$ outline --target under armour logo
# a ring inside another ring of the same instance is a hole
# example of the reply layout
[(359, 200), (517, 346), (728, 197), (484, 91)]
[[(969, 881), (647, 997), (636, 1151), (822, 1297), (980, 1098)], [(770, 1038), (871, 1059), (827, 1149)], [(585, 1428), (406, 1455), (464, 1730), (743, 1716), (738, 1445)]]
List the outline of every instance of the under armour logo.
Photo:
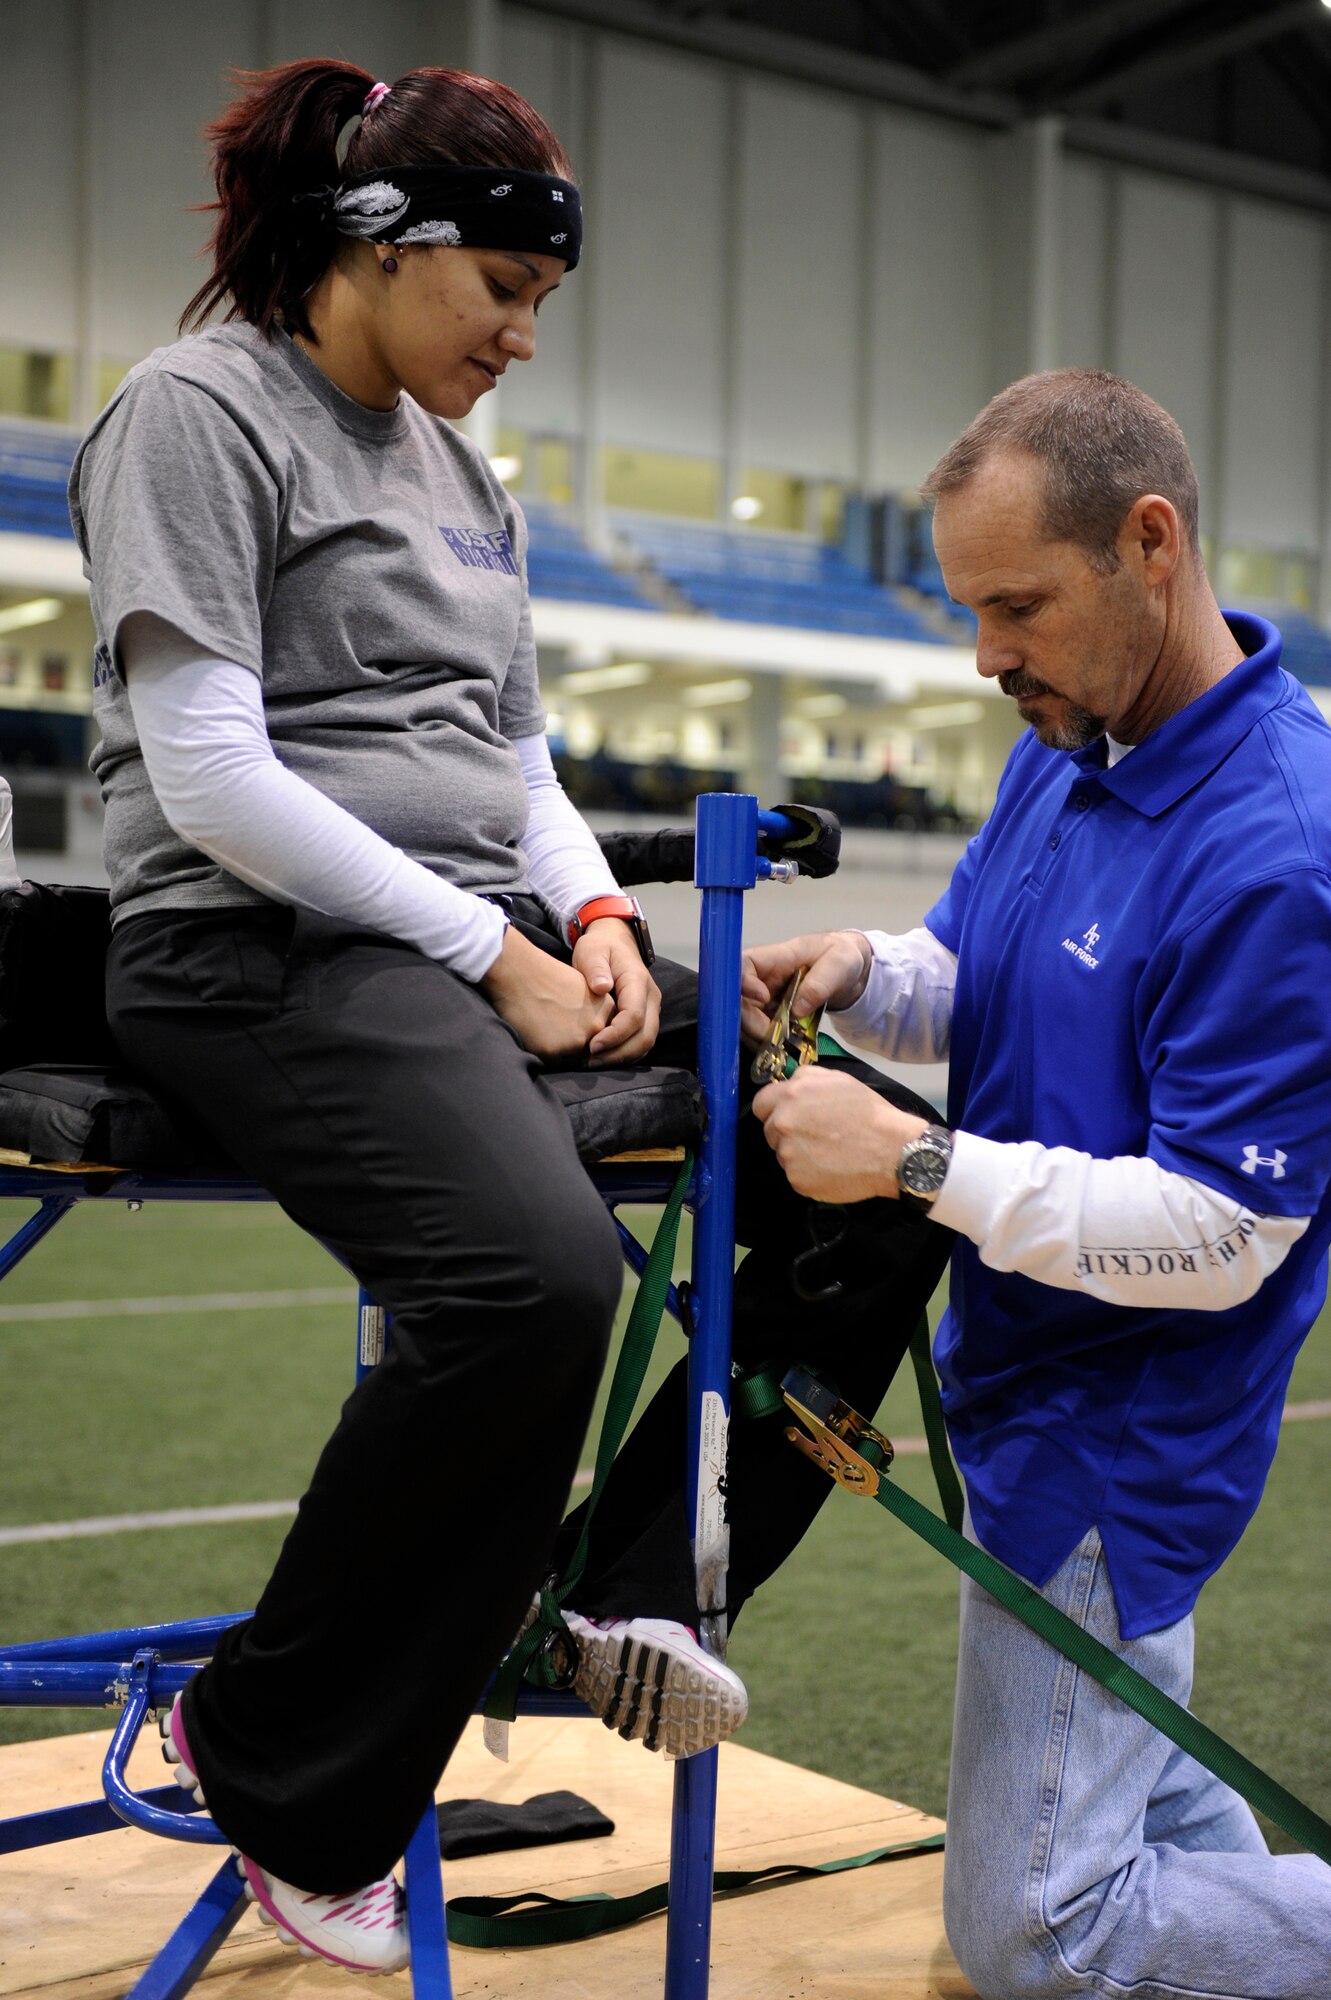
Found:
[(1261, 1156), (1257, 1144), (1249, 1144), (1243, 1150), (1242, 1171), (1255, 1177), (1258, 1167), (1269, 1167), (1272, 1171), (1272, 1177), (1277, 1180), (1285, 1177), (1285, 1163), (1288, 1157), (1285, 1152), (1277, 1148), (1271, 1157)]
[(512, 191), (512, 184), (503, 184), (490, 189), (492, 196), (499, 197), (505, 196)]
[(1100, 938), (1101, 934), (1097, 926), (1094, 922), (1091, 927), (1083, 935), (1084, 942), (1088, 948), (1093, 950)]
[(562, 204), (564, 200), (563, 192), (559, 190), (552, 190), (552, 198), (554, 201)]

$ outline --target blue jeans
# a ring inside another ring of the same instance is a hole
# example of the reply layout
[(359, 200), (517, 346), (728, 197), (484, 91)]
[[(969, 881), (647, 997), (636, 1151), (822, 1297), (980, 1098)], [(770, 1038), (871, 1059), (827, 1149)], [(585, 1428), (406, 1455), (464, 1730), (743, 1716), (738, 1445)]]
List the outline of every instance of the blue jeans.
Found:
[[(1331, 1869), (1310, 1855), (1272, 1857), (1245, 1803), (965, 1578), (949, 1803), (944, 1903), (947, 1934), (957, 1960), (983, 2000), (1030, 2000), (1088, 1994), (1135, 2000), (1326, 2000), (1331, 1991)], [(1123, 1642), (1098, 1532), (1093, 1528), (1047, 1586), (1043, 1594), (1181, 1704), (1187, 1704), (1194, 1670), (1192, 1618), (1135, 1641)]]

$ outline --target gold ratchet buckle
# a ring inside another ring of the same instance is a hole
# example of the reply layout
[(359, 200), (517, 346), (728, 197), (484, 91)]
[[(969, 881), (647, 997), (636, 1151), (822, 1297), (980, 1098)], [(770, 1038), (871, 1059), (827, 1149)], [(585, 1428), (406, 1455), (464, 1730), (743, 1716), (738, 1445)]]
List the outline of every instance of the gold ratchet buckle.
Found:
[(805, 1429), (792, 1425), (785, 1430), (785, 1437), (847, 1491), (866, 1497), (876, 1496), (881, 1476), (887, 1474), (895, 1455), (892, 1443), (816, 1377), (801, 1367), (792, 1367), (781, 1381), (784, 1399)]
[(817, 1037), (822, 1008), (806, 1014), (797, 1014), (796, 1008), (800, 986), (809, 968), (804, 966), (798, 969), (786, 986), (763, 1041), (751, 1063), (751, 1080), (758, 1085), (784, 1080), (797, 1068), (817, 1061)]

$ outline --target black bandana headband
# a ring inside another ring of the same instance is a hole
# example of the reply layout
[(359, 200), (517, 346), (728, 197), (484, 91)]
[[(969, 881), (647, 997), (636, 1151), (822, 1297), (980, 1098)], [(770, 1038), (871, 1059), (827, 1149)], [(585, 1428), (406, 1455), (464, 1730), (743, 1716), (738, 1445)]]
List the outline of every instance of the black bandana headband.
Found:
[(468, 166), (442, 165), (390, 168), (354, 176), (331, 193), (330, 220), (337, 233), (374, 242), (457, 246), (519, 251), (561, 258), (571, 271), (579, 262), (582, 238), (582, 213), (579, 191), (573, 183), (556, 177), (522, 170)]

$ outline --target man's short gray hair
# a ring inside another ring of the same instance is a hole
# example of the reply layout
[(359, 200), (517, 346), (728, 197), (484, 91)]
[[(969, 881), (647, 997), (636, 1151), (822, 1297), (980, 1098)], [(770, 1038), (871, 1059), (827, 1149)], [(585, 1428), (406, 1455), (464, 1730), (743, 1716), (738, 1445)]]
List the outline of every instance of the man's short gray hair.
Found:
[(1189, 549), (1198, 554), (1198, 485), (1190, 454), (1180, 427), (1159, 404), (1129, 382), (1102, 370), (1070, 368), (1028, 375), (992, 399), (943, 456), (924, 484), (925, 496), (935, 500), (965, 487), (992, 454), (1010, 450), (1032, 454), (1045, 468), (1042, 527), (1048, 539), (1079, 544), (1095, 568), (1109, 574), (1119, 566), (1117, 539), (1128, 511), (1143, 494), (1159, 493), (1177, 508)]

